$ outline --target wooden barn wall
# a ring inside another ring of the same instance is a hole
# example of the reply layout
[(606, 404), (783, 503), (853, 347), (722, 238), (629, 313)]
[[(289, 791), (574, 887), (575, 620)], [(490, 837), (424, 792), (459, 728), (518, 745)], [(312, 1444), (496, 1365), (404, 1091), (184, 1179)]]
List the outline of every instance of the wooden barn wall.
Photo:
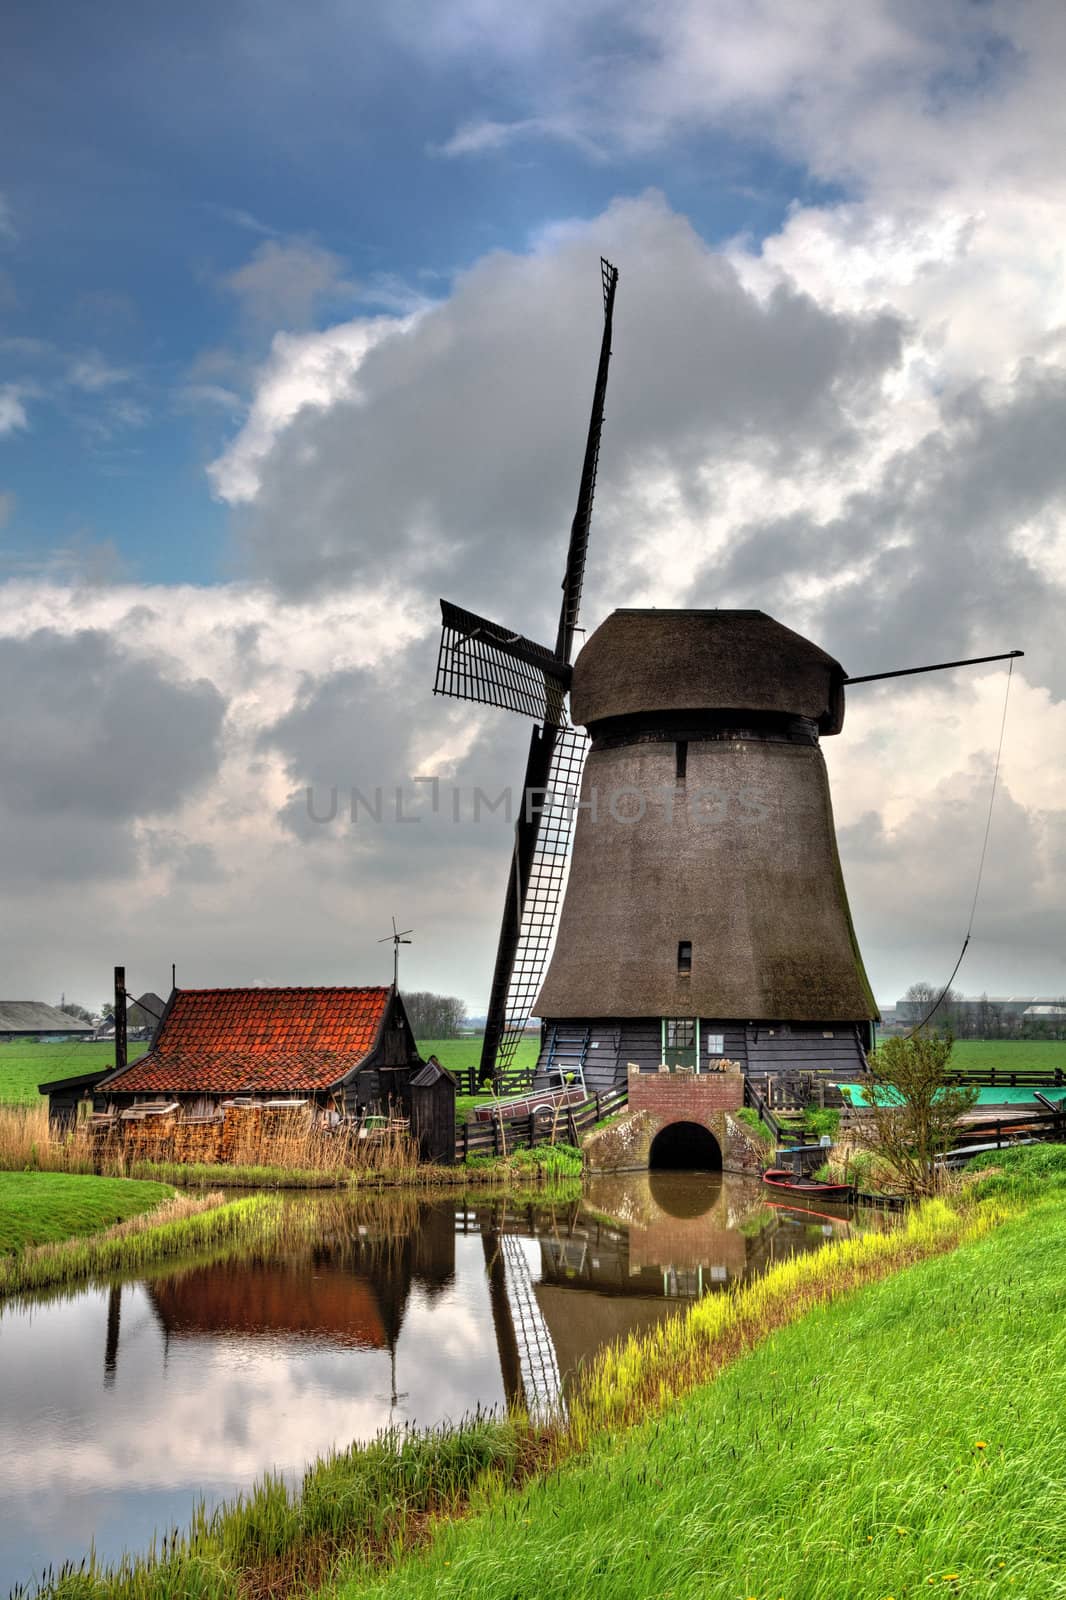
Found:
[(831, 1025), (824, 1027), (805, 1027), (794, 1024), (788, 1029), (777, 1028), (771, 1033), (768, 1027), (752, 1027), (747, 1030), (747, 1069), (750, 1074), (771, 1073), (785, 1071), (811, 1071), (824, 1070), (847, 1075), (866, 1070), (866, 1061), (855, 1026)]
[[(867, 1064), (856, 1024), (785, 1024), (752, 1026), (734, 1019), (700, 1018), (700, 1070), (713, 1066), (715, 1058), (708, 1055), (707, 1042), (711, 1034), (723, 1035), (722, 1055), (751, 1074), (822, 1070), (848, 1076), (865, 1071)], [(568, 1019), (562, 1024), (570, 1035), (587, 1027), (590, 1037), (585, 1066), (585, 1080), (590, 1092), (603, 1094), (626, 1080), (628, 1063), (635, 1063), (642, 1072), (656, 1072), (662, 1060), (661, 1018), (634, 1018)], [(547, 1063), (551, 1026), (546, 1025), (537, 1070), (542, 1074)]]

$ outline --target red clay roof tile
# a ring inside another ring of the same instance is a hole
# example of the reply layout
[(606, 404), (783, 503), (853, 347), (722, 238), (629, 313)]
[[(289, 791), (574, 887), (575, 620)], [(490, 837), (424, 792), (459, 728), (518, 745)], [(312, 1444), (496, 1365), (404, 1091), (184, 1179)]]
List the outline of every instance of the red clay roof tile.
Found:
[(392, 992), (386, 987), (351, 988), (213, 989), (176, 991), (171, 1009), (150, 1052), (100, 1086), (123, 1093), (202, 1093), (307, 1092), (329, 1088), (353, 1068), (374, 1048)]

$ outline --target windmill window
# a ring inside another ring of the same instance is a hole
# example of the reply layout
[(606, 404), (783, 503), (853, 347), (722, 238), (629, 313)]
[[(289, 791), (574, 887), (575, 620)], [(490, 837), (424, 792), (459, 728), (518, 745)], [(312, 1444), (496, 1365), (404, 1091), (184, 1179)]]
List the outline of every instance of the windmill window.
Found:
[(669, 1049), (691, 1049), (695, 1042), (695, 1021), (691, 1019), (667, 1019), (665, 1023), (666, 1044)]
[(690, 975), (692, 968), (692, 941), (683, 940), (678, 943), (677, 965), (678, 973), (682, 975)]
[(682, 784), (686, 782), (688, 741), (677, 741), (675, 745), (675, 779), (678, 784)]
[(706, 1035), (707, 1043), (707, 1053), (709, 1057), (722, 1057), (724, 1054), (724, 1034), (720, 1033), (711, 1033)]

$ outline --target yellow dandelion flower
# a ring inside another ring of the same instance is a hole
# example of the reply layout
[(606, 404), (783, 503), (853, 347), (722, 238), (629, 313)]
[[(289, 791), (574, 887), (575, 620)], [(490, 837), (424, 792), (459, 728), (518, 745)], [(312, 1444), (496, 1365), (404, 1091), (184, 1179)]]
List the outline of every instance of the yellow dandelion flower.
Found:
[(950, 1573), (948, 1574), (942, 1575), (942, 1581), (946, 1582), (957, 1581), (959, 1577), (959, 1573)]
[(975, 1442), (975, 1448), (979, 1450), (983, 1450), (987, 1448), (987, 1444), (984, 1440), (980, 1440)]

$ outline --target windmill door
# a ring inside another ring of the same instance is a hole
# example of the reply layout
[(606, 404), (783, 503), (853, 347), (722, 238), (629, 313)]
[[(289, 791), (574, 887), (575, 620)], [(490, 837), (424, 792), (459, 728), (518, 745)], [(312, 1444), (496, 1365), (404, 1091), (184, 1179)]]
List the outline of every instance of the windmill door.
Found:
[(698, 1021), (694, 1019), (662, 1019), (662, 1061), (670, 1067), (685, 1067), (695, 1071), (698, 1066)]

